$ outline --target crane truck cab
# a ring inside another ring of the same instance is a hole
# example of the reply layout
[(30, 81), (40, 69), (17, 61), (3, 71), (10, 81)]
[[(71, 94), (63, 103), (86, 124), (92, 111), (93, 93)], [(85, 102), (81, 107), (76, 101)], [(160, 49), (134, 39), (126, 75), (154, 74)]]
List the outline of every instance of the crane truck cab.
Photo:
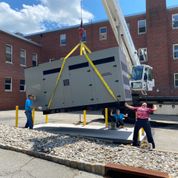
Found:
[(153, 88), (155, 84), (154, 85), (153, 72), (152, 67), (148, 66), (150, 65), (145, 65), (144, 64), (136, 66), (135, 65), (132, 69), (132, 72), (130, 82), (131, 89), (134, 91), (152, 91)]

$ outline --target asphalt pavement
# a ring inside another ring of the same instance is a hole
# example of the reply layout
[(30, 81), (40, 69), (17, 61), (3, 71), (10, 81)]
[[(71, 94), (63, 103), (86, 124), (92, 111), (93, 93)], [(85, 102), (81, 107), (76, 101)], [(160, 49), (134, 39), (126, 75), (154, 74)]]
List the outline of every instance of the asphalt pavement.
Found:
[(55, 163), (41, 159), (36, 158), (28, 155), (12, 151), (0, 149), (0, 178), (102, 178), (102, 176), (86, 172), (71, 168)]

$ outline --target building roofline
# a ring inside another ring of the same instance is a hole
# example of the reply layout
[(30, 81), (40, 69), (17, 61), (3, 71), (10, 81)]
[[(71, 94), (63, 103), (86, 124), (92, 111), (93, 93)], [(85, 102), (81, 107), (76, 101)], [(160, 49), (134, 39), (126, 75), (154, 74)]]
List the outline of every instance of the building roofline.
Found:
[[(73, 28), (77, 28), (81, 25), (80, 24), (76, 24), (78, 25), (74, 25), (65, 27), (60, 27), (56, 29), (52, 30), (43, 31), (34, 33), (30, 33), (24, 36), (27, 36), (25, 37), (32, 36), (42, 34), (50, 33), (64, 30), (68, 30)], [(125, 15), (125, 18), (133, 17), (137, 16), (146, 15), (146, 12), (140, 12), (136, 13), (130, 14)], [(92, 21), (87, 23), (84, 23), (84, 26), (88, 26), (92, 24), (97, 24), (105, 22), (109, 22), (109, 21), (108, 19), (104, 19), (106, 20), (102, 20), (93, 22)], [(168, 10), (177, 9), (178, 9), (178, 5), (176, 6), (171, 6), (167, 7)]]
[[(73, 28), (77, 28), (81, 25), (79, 24), (75, 25), (65, 27), (61, 27), (57, 28), (58, 29), (44, 31), (33, 33), (30, 34), (30, 33), (24, 36), (27, 36), (25, 37), (32, 36), (42, 34), (54, 32), (65, 30), (72, 29)], [(97, 24), (105, 22), (109, 22), (109, 20), (107, 19), (105, 20), (97, 21), (93, 22), (93, 21), (86, 23), (85, 22), (83, 26), (88, 26), (92, 24)]]
[(146, 12), (139, 12), (141, 13), (136, 13), (125, 15), (125, 18), (129, 17), (133, 17), (142, 15), (146, 15)]
[(41, 45), (24, 37), (16, 34), (14, 33), (12, 33), (6, 30), (2, 29), (0, 29), (0, 32), (2, 32), (9, 35), (17, 38), (27, 42), (35, 45), (41, 47)]
[(178, 9), (178, 5), (173, 5), (175, 6), (168, 6), (167, 9), (170, 10)]

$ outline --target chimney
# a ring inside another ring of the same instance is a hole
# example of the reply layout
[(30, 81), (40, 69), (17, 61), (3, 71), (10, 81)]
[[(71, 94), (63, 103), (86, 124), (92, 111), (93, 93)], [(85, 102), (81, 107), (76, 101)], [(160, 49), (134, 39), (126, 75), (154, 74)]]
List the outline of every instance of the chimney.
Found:
[[(156, 86), (155, 89), (159, 89), (159, 95), (169, 95), (170, 90), (166, 88), (166, 86), (170, 86), (170, 81), (171, 81), (169, 77), (170, 75), (170, 64), (168, 48), (168, 14), (166, 6), (166, 0), (146, 0), (146, 12), (147, 32), (147, 39), (148, 57), (151, 64), (153, 68), (155, 79)], [(160, 75), (160, 70), (164, 71), (165, 72)], [(156, 90), (155, 93), (156, 95)]]
[[(167, 19), (167, 15), (166, 0), (146, 0), (146, 16), (150, 25), (157, 25), (154, 23), (159, 23), (161, 21), (163, 24)], [(162, 19), (165, 18), (165, 21)]]
[(146, 11), (148, 12), (152, 12), (153, 10), (153, 12), (162, 10), (166, 10), (166, 0), (146, 0)]

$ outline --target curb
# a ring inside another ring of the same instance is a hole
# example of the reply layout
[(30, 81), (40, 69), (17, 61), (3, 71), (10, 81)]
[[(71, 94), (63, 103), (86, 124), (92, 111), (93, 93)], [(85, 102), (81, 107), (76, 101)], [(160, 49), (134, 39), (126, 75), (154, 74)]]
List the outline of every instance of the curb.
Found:
[(88, 172), (111, 178), (119, 176), (124, 177), (122, 178), (129, 176), (136, 176), (139, 178), (140, 176), (140, 178), (144, 176), (146, 178), (171, 178), (171, 176), (167, 173), (162, 172), (153, 170), (149, 170), (142, 168), (138, 168), (130, 166), (126, 166), (118, 164), (110, 163), (106, 164), (102, 164), (96, 163), (98, 164), (94, 164), (87, 162), (75, 161), (67, 159), (62, 159), (58, 157), (50, 155), (43, 153), (35, 152), (37, 151), (26, 150), (16, 147), (0, 144), (0, 148), (18, 152), (26, 154), (30, 156), (31, 156), (53, 162), (70, 167), (75, 169), (79, 169), (79, 170)]
[(26, 154), (30, 156), (37, 157), (35, 158), (40, 158), (45, 160), (50, 161), (67, 166), (72, 168), (77, 169), (84, 171), (89, 172), (100, 175), (104, 176), (105, 174), (105, 164), (98, 164), (100, 163), (95, 164), (87, 163), (88, 162), (75, 161), (66, 159), (62, 159), (58, 157), (50, 155), (44, 154), (46, 153), (41, 153), (34, 151), (21, 149), (21, 148), (9, 146), (8, 145), (4, 145), (0, 144), (0, 148), (18, 152)]

